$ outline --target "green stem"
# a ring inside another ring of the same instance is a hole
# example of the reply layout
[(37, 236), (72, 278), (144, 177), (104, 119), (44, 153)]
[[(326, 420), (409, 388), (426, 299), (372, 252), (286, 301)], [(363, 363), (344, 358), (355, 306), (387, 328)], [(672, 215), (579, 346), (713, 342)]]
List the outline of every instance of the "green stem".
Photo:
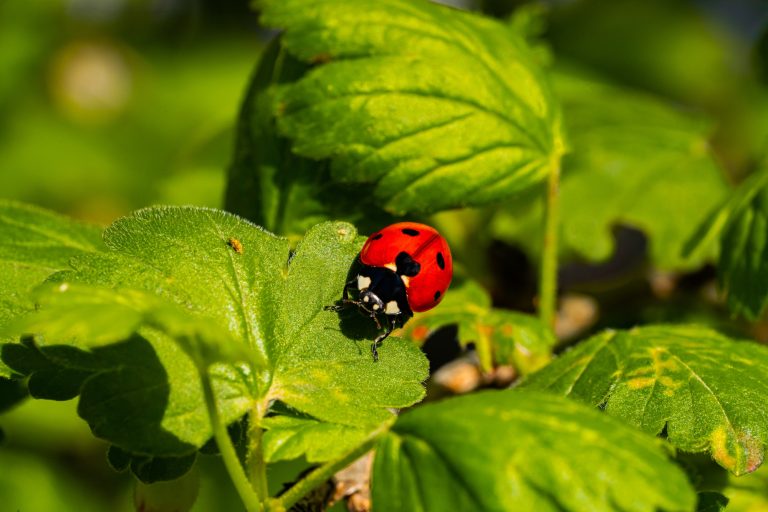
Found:
[(236, 489), (248, 512), (259, 512), (261, 507), (259, 496), (251, 486), (239, 459), (226, 427), (219, 415), (210, 376), (207, 370), (200, 370), (205, 399), (214, 435), (226, 469)]
[(558, 259), (559, 198), (560, 158), (558, 154), (552, 161), (548, 177), (544, 225), (544, 229), (539, 294), (539, 316), (543, 323), (553, 328), (556, 308)]
[(338, 459), (327, 463), (311, 472), (295, 484), (281, 496), (273, 501), (273, 510), (288, 510), (307, 494), (324, 483), (339, 471), (343, 469), (369, 451), (378, 440), (379, 436), (388, 430), (391, 424), (387, 423), (375, 431), (360, 445)]
[(264, 431), (261, 426), (261, 420), (264, 416), (267, 408), (266, 404), (258, 403), (251, 412), (249, 418), (249, 427), (248, 440), (249, 446), (247, 460), (248, 472), (251, 484), (256, 493), (261, 496), (268, 496), (268, 486), (266, 472), (266, 465), (263, 448), (263, 435)]

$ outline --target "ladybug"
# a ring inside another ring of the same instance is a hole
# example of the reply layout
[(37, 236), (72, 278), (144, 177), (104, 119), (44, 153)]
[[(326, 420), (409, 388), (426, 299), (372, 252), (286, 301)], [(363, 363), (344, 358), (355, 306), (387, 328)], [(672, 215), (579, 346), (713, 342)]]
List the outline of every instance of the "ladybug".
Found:
[[(352, 304), (376, 322), (377, 328), (385, 330), (372, 343), (373, 360), (378, 361), (377, 349), (396, 327), (401, 327), (416, 312), (428, 311), (438, 305), (444, 296), (452, 278), (452, 256), (446, 240), (432, 227), (414, 222), (403, 222), (390, 225), (374, 233), (368, 238), (359, 254), (359, 269), (355, 278), (345, 284), (341, 305), (327, 308), (337, 310)], [(350, 289), (355, 297), (350, 299)]]

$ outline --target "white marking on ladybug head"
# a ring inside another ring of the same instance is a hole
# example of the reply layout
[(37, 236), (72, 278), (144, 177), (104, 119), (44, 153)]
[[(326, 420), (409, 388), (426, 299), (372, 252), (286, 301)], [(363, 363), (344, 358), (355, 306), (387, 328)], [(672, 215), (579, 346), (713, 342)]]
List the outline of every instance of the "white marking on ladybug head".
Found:
[(395, 315), (400, 313), (400, 309), (396, 301), (392, 300), (386, 304), (385, 313), (391, 315)]
[(397, 272), (397, 267), (395, 263), (392, 263), (384, 265), (385, 267), (393, 271), (393, 272)]
[(370, 301), (370, 297), (368, 295), (364, 295), (366, 296), (363, 296), (363, 300), (364, 302), (368, 302)]
[(357, 286), (358, 290), (363, 290), (369, 288), (371, 284), (371, 278), (366, 276), (358, 275), (357, 280)]
[(408, 288), (409, 286), (410, 277), (406, 276), (400, 276), (401, 279), (405, 287)]
[(377, 310), (380, 309), (380, 305), (375, 303), (374, 303), (372, 307), (373, 310)]

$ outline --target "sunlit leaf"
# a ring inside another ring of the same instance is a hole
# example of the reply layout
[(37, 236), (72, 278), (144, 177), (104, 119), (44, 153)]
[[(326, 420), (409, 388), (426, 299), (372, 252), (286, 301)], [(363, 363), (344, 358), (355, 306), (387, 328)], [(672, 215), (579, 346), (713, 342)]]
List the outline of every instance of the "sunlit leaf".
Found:
[(510, 510), (615, 512), (622, 511), (689, 511), (693, 509), (696, 497), (684, 474), (649, 437), (607, 416), (556, 396), (520, 390), (486, 392), (451, 399), (417, 408), (402, 415), (377, 448), (374, 463), (372, 495), (374, 510), (415, 510), (506, 511)]
[(333, 160), (332, 179), (345, 182), (375, 184), (372, 200), (394, 213), (431, 212), (458, 206), (483, 204), (498, 200), (541, 181), (563, 152), (558, 109), (544, 77), (525, 43), (503, 24), (479, 16), (426, 2), (402, 0), (369, 0), (354, 2), (314, 2), (306, 0), (263, 1), (262, 23), (286, 29), (281, 44), (297, 58), (316, 65), (302, 79), (285, 90), (277, 115), (280, 130), (293, 140), (293, 150), (304, 157)]
[(62, 282), (40, 286), (36, 293), (39, 310), (11, 322), (7, 329), (15, 330), (18, 334), (44, 332), (45, 336), (36, 341), (46, 345), (68, 344), (80, 348), (92, 348), (125, 340), (143, 327), (156, 329), (174, 338), (191, 358), (203, 366), (209, 361), (247, 361), (255, 356), (234, 337), (211, 318), (194, 314), (187, 309), (164, 301), (155, 295), (143, 290), (106, 288), (77, 283), (66, 282), (64, 273), (52, 277)]
[(275, 113), (281, 90), (304, 74), (309, 66), (293, 57), (275, 39), (265, 51), (254, 74), (242, 105), (238, 125), (237, 143), (229, 170), (225, 204), (227, 210), (247, 218), (275, 233), (293, 238), (300, 236), (315, 223), (330, 219), (343, 219), (377, 229), (378, 224), (385, 225), (389, 217), (366, 201), (359, 200), (371, 193), (371, 186), (335, 183), (330, 176), (330, 169), (326, 162), (320, 162), (296, 156), (290, 149), (290, 141), (277, 133)]
[[(211, 437), (199, 375), (208, 366), (222, 417), (227, 424), (241, 417), (259, 402), (277, 399), (317, 419), (350, 426), (375, 425), (392, 418), (391, 409), (407, 406), (422, 398), (427, 361), (413, 344), (392, 337), (381, 349), (378, 364), (370, 356), (370, 341), (376, 333), (372, 322), (359, 322), (322, 309), (338, 299), (361, 243), (352, 225), (328, 222), (311, 229), (292, 254), (287, 240), (274, 236), (237, 217), (216, 210), (182, 207), (144, 209), (111, 225), (105, 232), (106, 252), (75, 257), (73, 270), (55, 274), (52, 284), (42, 290), (40, 311), (29, 316), (26, 330), (40, 342), (87, 348), (93, 359), (90, 376), (83, 382), (78, 413), (87, 420), (95, 434), (133, 453), (172, 457), (193, 453)], [(40, 349), (46, 358), (55, 345)], [(72, 364), (67, 356), (57, 364)]]
[(768, 348), (746, 341), (735, 341), (708, 328), (693, 326), (662, 326), (641, 327), (626, 331), (606, 331), (577, 346), (543, 369), (529, 377), (524, 386), (564, 394), (591, 405), (604, 408), (606, 412), (655, 435), (665, 431), (670, 443), (682, 450), (692, 452), (708, 451), (719, 464), (738, 475), (754, 471), (763, 462), (768, 433)]
[[(563, 248), (593, 261), (605, 260), (613, 254), (614, 244), (612, 230), (617, 223), (642, 230), (650, 238), (650, 256), (657, 267), (668, 269), (686, 268), (698, 265), (712, 253), (712, 244), (692, 257), (682, 257), (684, 244), (707, 215), (725, 196), (728, 189), (708, 144), (709, 126), (700, 120), (678, 110), (654, 97), (619, 88), (577, 73), (561, 71), (553, 75), (555, 90), (561, 99), (571, 150), (563, 161), (563, 172), (560, 192)], [(530, 236), (539, 229), (542, 204), (533, 197), (525, 203), (517, 202), (495, 221), (494, 230), (504, 238), (518, 240), (529, 247), (541, 238)]]
[[(100, 237), (100, 231), (97, 227), (80, 223), (48, 211), (32, 206), (5, 200), (0, 200), (0, 277), (0, 325), (21, 314), (34, 309), (34, 305), (29, 292), (51, 274), (59, 270), (67, 268), (70, 259), (77, 255), (98, 251), (104, 249)], [(0, 364), (0, 375), (6, 374)], [(7, 341), (7, 337), (0, 336), (0, 341)]]
[(265, 461), (270, 462), (293, 459), (303, 456), (311, 463), (322, 462), (331, 460), (344, 454), (363, 442), (369, 433), (366, 429), (331, 423), (321, 422), (312, 418), (284, 415), (266, 418), (262, 424), (267, 430), (264, 436), (264, 443)]

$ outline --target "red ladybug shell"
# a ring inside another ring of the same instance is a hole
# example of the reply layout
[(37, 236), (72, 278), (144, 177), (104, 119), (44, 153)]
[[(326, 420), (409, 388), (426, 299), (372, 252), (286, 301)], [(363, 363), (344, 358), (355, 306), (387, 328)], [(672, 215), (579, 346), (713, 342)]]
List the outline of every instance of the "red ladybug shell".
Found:
[(403, 276), (408, 302), (413, 311), (420, 312), (433, 308), (442, 300), (452, 279), (452, 256), (446, 240), (432, 227), (414, 222), (402, 222), (388, 226), (370, 236), (361, 250), (360, 259), (363, 264), (375, 267), (384, 267), (396, 270), (395, 260), (398, 254), (403, 251), (409, 254), (413, 260), (420, 264), (419, 273), (411, 278)]

